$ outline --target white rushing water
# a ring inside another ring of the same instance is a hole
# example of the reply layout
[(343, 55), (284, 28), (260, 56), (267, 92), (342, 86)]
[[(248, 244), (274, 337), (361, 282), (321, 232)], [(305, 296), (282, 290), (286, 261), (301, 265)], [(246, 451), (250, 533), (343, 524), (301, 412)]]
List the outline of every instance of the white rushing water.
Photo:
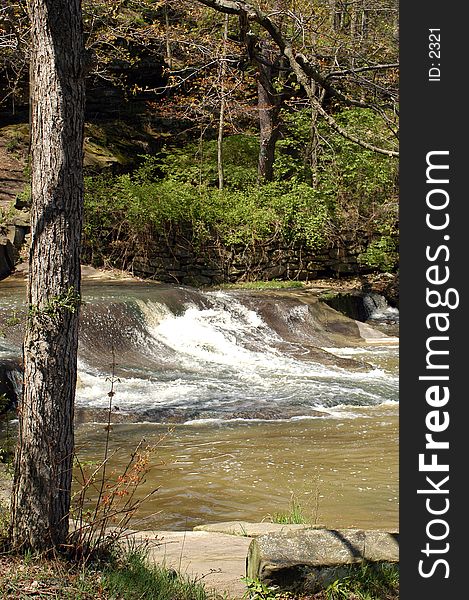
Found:
[[(364, 343), (356, 323), (306, 295), (266, 292), (205, 292), (174, 286), (125, 284), (99, 285), (86, 291), (80, 330), (79, 375), (76, 404), (79, 408), (104, 409), (108, 407), (113, 355), (116, 375), (114, 404), (116, 410), (132, 412), (140, 421), (171, 422), (253, 419), (279, 420), (317, 417), (334, 414), (347, 415), (346, 407), (369, 407), (398, 402), (398, 347), (379, 333), (371, 346)], [(21, 325), (16, 334), (0, 342), (1, 356), (7, 358), (20, 354)], [(6, 315), (21, 308), (20, 297), (10, 293), (0, 300), (0, 312)], [(379, 299), (377, 310), (391, 314)]]
[[(329, 527), (395, 527), (398, 520), (397, 404), (398, 400), (398, 344), (378, 331), (347, 319), (306, 292), (205, 292), (174, 286), (163, 286), (152, 283), (99, 283), (84, 286), (85, 302), (81, 313), (76, 438), (81, 459), (95, 461), (104, 454), (105, 437), (102, 420), (106, 420), (113, 366), (115, 375), (111, 444), (117, 453), (110, 464), (118, 473), (142, 438), (157, 450), (156, 466), (148, 475), (142, 494), (158, 488), (154, 503), (145, 508), (145, 527), (185, 529), (207, 521), (240, 520), (262, 521), (277, 511), (287, 510), (294, 492), (304, 508)], [(0, 364), (18, 365), (16, 385), (20, 383), (19, 361), (24, 324), (7, 329), (7, 338), (0, 338)], [(15, 311), (25, 313), (23, 290), (0, 292), (0, 325)]]
[[(306, 358), (309, 351), (302, 334), (302, 323), (307, 321), (311, 309), (306, 303), (286, 308), (278, 305), (285, 322), (295, 323), (294, 341), (286, 340), (265, 321), (260, 312), (245, 305), (240, 298), (225, 292), (200, 293), (197, 303), (188, 299), (176, 312), (160, 300), (152, 298), (137, 298), (132, 306), (143, 329), (134, 330), (132, 351), (126, 355), (130, 362), (116, 358), (119, 381), (116, 385), (115, 403), (121, 409), (140, 413), (143, 420), (163, 420), (170, 418), (185, 422), (200, 420), (253, 418), (258, 419), (284, 419), (316, 416), (342, 410), (344, 406), (371, 406), (398, 400), (397, 368), (379, 367), (380, 358), (394, 359), (397, 366), (397, 347), (349, 348), (329, 348), (326, 358), (337, 357), (337, 363)], [(81, 361), (77, 406), (89, 408), (105, 408), (108, 404), (109, 383), (103, 370)], [(340, 357), (359, 358), (368, 363), (353, 370), (340, 364)]]

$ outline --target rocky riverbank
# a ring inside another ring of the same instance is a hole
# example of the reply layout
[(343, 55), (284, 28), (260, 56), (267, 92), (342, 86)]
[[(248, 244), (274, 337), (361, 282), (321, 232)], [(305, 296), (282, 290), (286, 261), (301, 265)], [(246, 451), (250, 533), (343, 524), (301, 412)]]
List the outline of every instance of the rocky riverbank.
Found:
[[(287, 241), (277, 236), (271, 240), (226, 245), (215, 239), (208, 238), (203, 244), (193, 244), (193, 232), (184, 226), (156, 231), (142, 244), (138, 244), (131, 250), (127, 239), (111, 240), (109, 248), (103, 248), (98, 262), (112, 261), (113, 266), (124, 269), (140, 277), (171, 283), (198, 286), (204, 286), (251, 281), (286, 280), (312, 282), (322, 278), (346, 279), (357, 276), (363, 280), (363, 290), (384, 293), (390, 303), (396, 306), (398, 301), (398, 284), (395, 279), (386, 281), (361, 262), (360, 258), (374, 238), (371, 231), (366, 235), (358, 235), (352, 231), (343, 231), (339, 237), (317, 251), (293, 241)], [(23, 123), (0, 128), (0, 279), (7, 277), (27, 257), (29, 240), (29, 191), (27, 169), (28, 143), (28, 126)], [(123, 125), (118, 123), (100, 127), (88, 124), (85, 146), (85, 166), (88, 172), (112, 172), (116, 164), (119, 169), (129, 168), (137, 154), (151, 151), (156, 142), (149, 133), (122, 130)], [(83, 256), (91, 261), (96, 259), (85, 243)]]

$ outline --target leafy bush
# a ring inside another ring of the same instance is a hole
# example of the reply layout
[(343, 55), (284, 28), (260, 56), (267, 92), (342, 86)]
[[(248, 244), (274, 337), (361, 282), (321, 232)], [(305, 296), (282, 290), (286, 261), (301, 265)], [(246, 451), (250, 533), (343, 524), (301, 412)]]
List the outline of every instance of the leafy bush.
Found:
[(315, 249), (324, 244), (330, 212), (327, 202), (308, 185), (300, 182), (276, 182), (244, 189), (233, 189), (219, 190), (206, 185), (194, 186), (189, 183), (169, 178), (151, 181), (144, 180), (142, 173), (149, 168), (147, 163), (134, 175), (123, 175), (116, 177), (102, 176), (86, 179), (84, 237), (90, 260), (109, 255), (115, 242), (120, 239), (126, 239), (131, 249), (132, 239), (144, 240), (146, 236), (158, 233), (162, 235), (175, 229), (192, 232), (192, 242), (197, 245), (211, 238), (220, 240), (224, 244), (248, 244), (280, 236), (289, 241), (302, 243)]
[[(86, 178), (85, 211), (85, 237), (86, 259), (98, 264), (106, 259), (122, 262), (122, 253), (135, 254), (137, 248), (148, 247), (148, 241), (156, 235), (167, 236), (176, 230), (196, 245), (213, 239), (225, 245), (251, 245), (261, 241), (280, 239), (316, 250), (335, 240), (343, 245), (351, 240), (351, 234), (356, 239), (380, 236), (361, 256), (362, 263), (372, 268), (387, 270), (393, 269), (397, 262), (397, 206), (396, 193), (397, 167), (395, 161), (361, 148), (318, 124), (318, 133), (323, 141), (318, 154), (314, 178), (308, 156), (308, 147), (311, 128), (311, 111), (305, 110), (294, 113), (285, 113), (286, 130), (278, 145), (275, 182), (257, 183), (258, 140), (254, 136), (234, 135), (224, 140), (224, 190), (217, 190), (217, 146), (215, 140), (188, 143), (182, 148), (165, 148), (157, 155), (143, 158), (141, 166), (131, 174), (115, 176), (100, 176)], [(343, 110), (336, 119), (350, 131), (368, 131), (370, 141), (383, 134), (378, 120), (372, 111)]]
[[(217, 140), (205, 140), (201, 143), (191, 143), (181, 148), (166, 148), (154, 162), (158, 167), (165, 178), (197, 186), (202, 184), (209, 187), (216, 187), (218, 183), (217, 160)], [(225, 186), (230, 189), (242, 189), (256, 184), (259, 143), (255, 136), (243, 135), (239, 134), (226, 137), (223, 143), (223, 158)]]
[[(317, 150), (317, 188), (324, 193), (344, 195), (356, 202), (384, 201), (396, 194), (397, 161), (363, 148), (333, 131), (321, 121), (318, 121), (316, 130), (320, 140)], [(287, 128), (285, 135), (278, 143), (278, 149), (275, 166), (278, 178), (294, 178), (310, 183), (313, 178), (311, 171), (311, 141), (312, 117), (310, 109), (282, 115)], [(368, 133), (365, 141), (378, 143), (384, 134), (382, 121), (373, 111), (360, 109), (345, 109), (336, 115), (336, 121), (348, 131), (362, 137), (364, 132)]]
[(361, 264), (377, 269), (384, 272), (389, 272), (394, 271), (397, 266), (399, 258), (397, 248), (396, 239), (389, 236), (383, 236), (379, 239), (371, 242), (365, 252), (359, 255), (358, 259)]

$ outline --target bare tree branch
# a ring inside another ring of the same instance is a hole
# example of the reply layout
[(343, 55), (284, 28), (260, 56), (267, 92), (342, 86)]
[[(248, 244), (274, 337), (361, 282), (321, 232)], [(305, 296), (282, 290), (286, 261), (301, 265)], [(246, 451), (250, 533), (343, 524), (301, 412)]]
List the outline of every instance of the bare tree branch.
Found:
[(349, 74), (354, 74), (359, 72), (368, 71), (384, 70), (389, 69), (399, 68), (399, 63), (389, 63), (385, 64), (380, 64), (367, 66), (363, 67), (346, 69), (341, 71), (337, 71), (328, 73), (325, 77), (327, 79), (336, 77), (340, 77)]
[(329, 83), (303, 55), (296, 55), (290, 43), (286, 40), (281, 31), (268, 15), (243, 0), (197, 0), (201, 3), (221, 13), (238, 15), (245, 20), (257, 23), (267, 32), (288, 60), (291, 68), (305, 91), (313, 107), (325, 120), (331, 128), (345, 138), (369, 150), (392, 157), (399, 157), (399, 152), (378, 147), (361, 139), (347, 131), (341, 126), (334, 119), (323, 107), (316, 97), (311, 85), (311, 79), (329, 91), (334, 91), (334, 95), (340, 94), (332, 89)]

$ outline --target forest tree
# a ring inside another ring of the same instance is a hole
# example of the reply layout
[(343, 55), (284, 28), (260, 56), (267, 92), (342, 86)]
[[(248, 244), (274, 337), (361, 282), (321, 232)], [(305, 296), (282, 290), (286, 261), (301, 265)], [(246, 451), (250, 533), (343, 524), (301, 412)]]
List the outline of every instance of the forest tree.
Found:
[(32, 43), (30, 72), (31, 86), (31, 175), (32, 181), (31, 242), (29, 262), (28, 303), (29, 308), (23, 349), (24, 359), (24, 383), (23, 398), (19, 411), (19, 438), (16, 456), (12, 504), (11, 532), (13, 545), (20, 549), (43, 550), (58, 547), (67, 541), (74, 445), (73, 425), (77, 362), (78, 318), (80, 299), (80, 261), (83, 191), (82, 169), (83, 153), (84, 89), (81, 5), (80, 0), (29, 0)]

